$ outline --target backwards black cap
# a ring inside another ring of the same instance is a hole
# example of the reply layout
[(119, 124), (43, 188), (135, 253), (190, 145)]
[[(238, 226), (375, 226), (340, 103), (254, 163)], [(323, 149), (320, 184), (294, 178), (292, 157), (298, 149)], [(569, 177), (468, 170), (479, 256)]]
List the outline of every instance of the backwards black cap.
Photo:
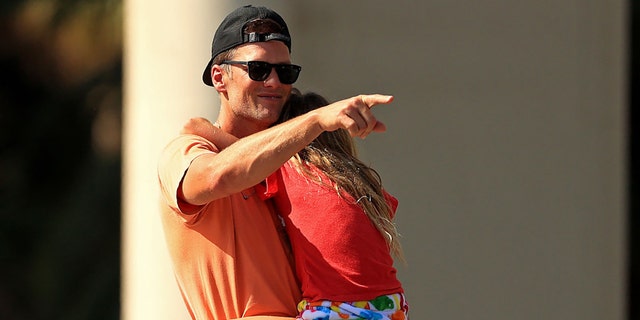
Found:
[[(208, 63), (204, 71), (202, 79), (205, 84), (212, 87), (211, 72), (211, 66), (216, 56), (223, 52), (245, 43), (260, 42), (275, 40), (285, 43), (291, 52), (291, 38), (286, 24), (283, 18), (277, 12), (265, 7), (256, 7), (248, 5), (239, 8), (230, 13), (222, 22), (216, 31), (212, 43), (212, 52), (211, 59)], [(253, 32), (248, 34), (243, 33), (246, 23), (259, 19), (267, 19), (272, 20), (282, 27), (280, 33), (271, 33), (261, 34)]]

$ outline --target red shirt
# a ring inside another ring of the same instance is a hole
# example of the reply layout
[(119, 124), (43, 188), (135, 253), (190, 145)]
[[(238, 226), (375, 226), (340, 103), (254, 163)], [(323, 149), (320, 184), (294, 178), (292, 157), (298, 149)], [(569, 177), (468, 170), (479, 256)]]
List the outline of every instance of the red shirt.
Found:
[[(403, 292), (386, 241), (354, 199), (339, 197), (335, 189), (312, 181), (297, 172), (290, 160), (283, 165), (279, 173), (278, 190), (274, 198), (277, 210), (284, 219), (293, 250), (298, 278), (301, 283), (303, 298), (310, 301), (325, 300), (346, 302), (370, 300), (381, 295)], [(398, 203), (396, 198), (387, 194), (394, 214)], [(322, 173), (316, 170), (325, 182), (329, 180)]]

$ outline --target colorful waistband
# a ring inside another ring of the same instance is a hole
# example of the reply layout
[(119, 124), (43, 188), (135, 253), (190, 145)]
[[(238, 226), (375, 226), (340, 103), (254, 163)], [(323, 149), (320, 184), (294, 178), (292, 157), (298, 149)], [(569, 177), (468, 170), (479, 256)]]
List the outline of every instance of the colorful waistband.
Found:
[(311, 302), (304, 300), (298, 304), (298, 308), (299, 314), (297, 319), (308, 320), (351, 320), (364, 319), (387, 320), (408, 320), (408, 306), (404, 294), (398, 292), (397, 294), (385, 295), (381, 296), (369, 301), (344, 302), (326, 301), (317, 301)]

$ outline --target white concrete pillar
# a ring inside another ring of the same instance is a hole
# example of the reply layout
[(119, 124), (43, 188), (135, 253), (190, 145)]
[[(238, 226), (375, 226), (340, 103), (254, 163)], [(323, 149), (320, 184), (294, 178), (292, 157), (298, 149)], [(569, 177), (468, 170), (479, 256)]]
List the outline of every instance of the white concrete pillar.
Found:
[(124, 5), (124, 93), (124, 110), (122, 200), (122, 265), (121, 318), (127, 320), (152, 319), (188, 319), (189, 317), (176, 285), (164, 238), (160, 217), (160, 200), (156, 169), (159, 154), (166, 143), (177, 134), (183, 123), (191, 116), (203, 116), (213, 119), (217, 113), (219, 102), (216, 92), (202, 83), (200, 75), (210, 56), (211, 39), (216, 27), (223, 18), (236, 4), (232, 1), (211, 1), (201, 0), (171, 1), (163, 0), (152, 2), (140, 0), (125, 0)]

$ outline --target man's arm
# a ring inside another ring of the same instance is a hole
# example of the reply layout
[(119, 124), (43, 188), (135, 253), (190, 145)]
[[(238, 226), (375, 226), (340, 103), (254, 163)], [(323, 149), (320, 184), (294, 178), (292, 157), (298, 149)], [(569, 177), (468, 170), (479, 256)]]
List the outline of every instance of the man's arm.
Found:
[(394, 97), (382, 95), (362, 95), (333, 103), (270, 128), (243, 138), (232, 144), (217, 154), (206, 154), (194, 159), (183, 180), (181, 194), (186, 202), (196, 205), (201, 205), (243, 190), (257, 184), (277, 169), (292, 156), (311, 142), (324, 131), (333, 131), (341, 128), (347, 130), (351, 135), (364, 138), (372, 132), (382, 132), (387, 129), (382, 122), (377, 121), (370, 109), (373, 105), (390, 103)]

